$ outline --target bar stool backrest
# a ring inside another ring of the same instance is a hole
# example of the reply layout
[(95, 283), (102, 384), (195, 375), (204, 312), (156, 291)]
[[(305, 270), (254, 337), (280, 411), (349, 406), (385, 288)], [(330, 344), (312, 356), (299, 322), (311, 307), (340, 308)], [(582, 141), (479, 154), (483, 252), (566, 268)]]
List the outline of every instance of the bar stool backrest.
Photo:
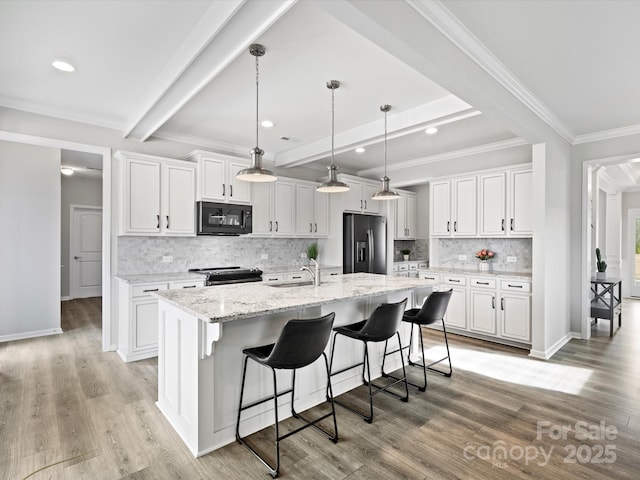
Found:
[(318, 359), (325, 349), (331, 334), (335, 313), (331, 312), (323, 317), (311, 319), (298, 319), (290, 320), (284, 327), (269, 356), (265, 359), (264, 363), (274, 368), (289, 369), (296, 369), (304, 367), (314, 362)]
[(425, 325), (434, 323), (442, 320), (446, 312), (452, 293), (452, 289), (448, 290), (449, 291), (432, 292), (426, 299), (422, 307), (415, 317), (416, 323)]
[(397, 332), (403, 317), (407, 301), (407, 297), (398, 303), (384, 303), (379, 305), (372, 313), (360, 331), (361, 336), (373, 342), (377, 342), (386, 340), (390, 338)]

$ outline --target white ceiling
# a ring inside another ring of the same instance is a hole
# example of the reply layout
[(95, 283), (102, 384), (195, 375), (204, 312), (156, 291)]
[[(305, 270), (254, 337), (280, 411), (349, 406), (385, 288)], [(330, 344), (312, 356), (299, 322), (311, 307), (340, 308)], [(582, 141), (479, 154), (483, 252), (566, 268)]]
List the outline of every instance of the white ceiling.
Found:
[[(382, 104), (390, 104), (388, 155), (390, 170), (436, 158), (449, 152), (472, 151), (490, 145), (513, 145), (517, 128), (482, 101), (466, 103), (465, 99), (482, 99), (482, 92), (464, 92), (458, 79), (473, 74), (462, 69), (447, 77), (432, 69), (440, 85), (423, 75), (428, 57), (441, 61), (435, 42), (400, 55), (392, 47), (410, 11), (417, 25), (405, 24), (408, 31), (428, 19), (445, 37), (448, 27), (466, 35), (467, 53), (477, 63), (488, 59), (497, 64), (528, 107), (568, 141), (577, 143), (599, 132), (627, 128), (635, 131), (640, 123), (640, 64), (634, 61), (640, 33), (634, 23), (640, 16), (640, 1), (538, 1), (466, 0), (401, 2), (325, 0), (132, 1), (1, 1), (0, 6), (0, 89), (0, 105), (7, 107), (114, 128), (132, 139), (144, 141), (153, 136), (189, 143), (202, 148), (246, 155), (255, 144), (255, 59), (248, 52), (249, 43), (263, 43), (268, 53), (260, 59), (260, 118), (274, 121), (274, 129), (260, 128), (260, 146), (279, 169), (296, 165), (325, 170), (330, 152), (331, 93), (324, 84), (333, 79), (343, 82), (336, 94), (336, 162), (342, 170), (374, 178), (380, 176), (384, 157)], [(359, 8), (386, 14), (386, 28), (373, 27), (353, 12)], [(49, 65), (56, 57), (75, 64), (77, 71), (69, 75), (55, 70)], [(427, 137), (422, 130), (432, 124), (440, 127), (438, 134)], [(353, 153), (356, 146), (366, 146), (365, 154)]]

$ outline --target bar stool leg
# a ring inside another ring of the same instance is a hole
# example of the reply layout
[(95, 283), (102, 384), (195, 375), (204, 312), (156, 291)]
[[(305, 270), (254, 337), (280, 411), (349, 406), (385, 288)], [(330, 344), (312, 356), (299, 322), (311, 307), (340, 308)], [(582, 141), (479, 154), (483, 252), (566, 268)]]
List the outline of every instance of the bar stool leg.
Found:
[(244, 355), (243, 370), (240, 397), (238, 409), (238, 413), (237, 418), (235, 435), (236, 439), (239, 443), (243, 443), (240, 436), (239, 431), (240, 417), (241, 419), (242, 406), (244, 391), (245, 382), (247, 366), (248, 357)]
[(274, 404), (275, 426), (276, 457), (276, 467), (274, 470), (264, 459), (263, 462), (268, 469), (272, 477), (275, 478), (279, 475), (280, 459), (280, 440), (279, 429), (278, 406), (278, 396), (277, 385), (276, 372), (274, 368), (270, 367), (272, 371), (273, 378), (274, 392)]

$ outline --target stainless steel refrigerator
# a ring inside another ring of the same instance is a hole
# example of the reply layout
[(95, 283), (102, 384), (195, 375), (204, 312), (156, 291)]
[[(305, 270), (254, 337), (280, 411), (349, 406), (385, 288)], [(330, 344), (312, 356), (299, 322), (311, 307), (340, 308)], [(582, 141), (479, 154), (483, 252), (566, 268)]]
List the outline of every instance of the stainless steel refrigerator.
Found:
[(386, 219), (380, 216), (344, 213), (343, 218), (343, 273), (365, 272), (369, 273), (386, 274)]

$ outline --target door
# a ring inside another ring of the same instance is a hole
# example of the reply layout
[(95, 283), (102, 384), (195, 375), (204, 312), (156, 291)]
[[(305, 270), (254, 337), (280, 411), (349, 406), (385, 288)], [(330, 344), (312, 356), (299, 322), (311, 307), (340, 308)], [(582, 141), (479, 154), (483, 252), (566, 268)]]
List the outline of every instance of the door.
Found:
[(395, 239), (402, 239), (406, 237), (406, 206), (407, 196), (401, 195), (396, 202), (395, 232)]
[(326, 193), (318, 192), (314, 188), (314, 197), (313, 201), (314, 209), (314, 234), (317, 236), (328, 236), (329, 232), (329, 197)]
[(172, 165), (166, 165), (164, 172), (164, 180), (162, 200), (163, 202), (163, 213), (164, 217), (160, 220), (165, 234), (178, 235), (195, 235), (195, 167)]
[(277, 181), (274, 187), (274, 230), (276, 235), (285, 236), (292, 236), (294, 232), (295, 216), (294, 218), (295, 192), (295, 185), (289, 182)]
[(495, 335), (497, 333), (496, 328), (496, 302), (495, 293), (491, 292), (470, 290), (470, 301), (471, 319), (469, 328), (474, 331)]
[(529, 342), (531, 334), (531, 317), (530, 296), (503, 294), (500, 300), (500, 307), (502, 318), (500, 329), (500, 336), (507, 338)]
[(487, 236), (506, 236), (506, 175), (502, 172), (492, 174), (482, 175), (479, 177), (480, 199), (480, 235)]
[(531, 235), (533, 230), (532, 209), (532, 204), (531, 200), (533, 193), (533, 189), (532, 170), (525, 171), (516, 171), (511, 173), (511, 181), (509, 231), (512, 235)]
[(251, 204), (251, 193), (250, 182), (238, 180), (236, 177), (239, 171), (248, 167), (248, 163), (229, 162), (228, 167), (229, 195), (229, 201), (234, 203)]
[(412, 239), (416, 238), (417, 220), (417, 200), (416, 196), (412, 195), (408, 195), (406, 198), (406, 214), (405, 223), (407, 230), (407, 236)]
[(311, 213), (312, 213), (313, 191), (310, 185), (297, 184), (296, 187), (296, 195), (295, 210), (296, 214), (295, 229), (296, 235), (303, 236), (311, 236), (314, 232), (314, 222)]
[(272, 204), (272, 193), (273, 185), (270, 183), (260, 183), (256, 182), (251, 185), (251, 194), (253, 211), (252, 214), (252, 235), (270, 235), (273, 233)]
[(135, 233), (156, 234), (160, 233), (160, 178), (161, 164), (155, 161), (133, 158), (125, 160), (125, 190), (126, 197), (125, 204), (125, 216), (126, 222), (125, 233)]
[(446, 180), (441, 182), (434, 182), (430, 184), (431, 194), (431, 214), (430, 218), (431, 226), (431, 236), (449, 236), (451, 231), (450, 219), (451, 211), (451, 192), (450, 181)]
[(452, 230), (454, 235), (476, 235), (476, 230), (477, 208), (476, 181), (476, 177), (453, 179), (453, 189), (454, 193), (453, 206), (453, 226)]
[(626, 270), (629, 272), (628, 277), (630, 288), (630, 295), (634, 297), (640, 297), (640, 209), (628, 209), (628, 250), (629, 268)]
[(447, 326), (456, 328), (465, 329), (467, 328), (466, 313), (466, 290), (462, 288), (454, 288), (452, 290), (452, 295), (444, 318)]
[(70, 293), (73, 298), (81, 298), (101, 296), (102, 286), (101, 282), (102, 268), (102, 207), (85, 207), (73, 205), (71, 213), (70, 236)]

